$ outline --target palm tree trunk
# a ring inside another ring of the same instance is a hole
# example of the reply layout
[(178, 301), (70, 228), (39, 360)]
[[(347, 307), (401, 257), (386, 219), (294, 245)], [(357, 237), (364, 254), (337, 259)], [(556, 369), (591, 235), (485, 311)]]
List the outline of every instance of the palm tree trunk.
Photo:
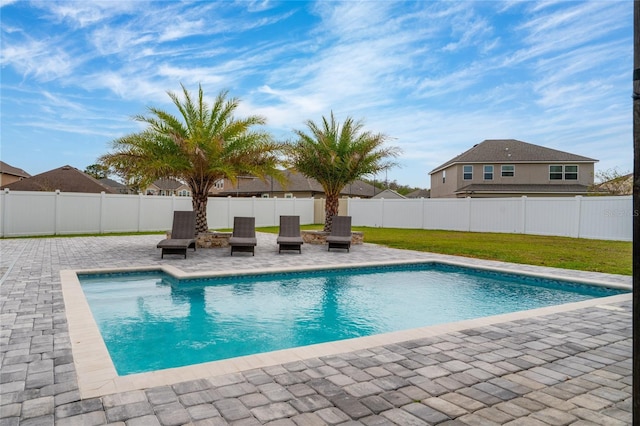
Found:
[(207, 232), (208, 231), (207, 216), (207, 208), (208, 194), (196, 193), (194, 192), (192, 196), (192, 202), (193, 210), (196, 214), (196, 234)]
[(339, 207), (339, 200), (338, 195), (334, 194), (326, 193), (325, 212), (325, 217), (324, 232), (330, 232), (332, 227), (332, 220), (333, 216), (338, 215)]

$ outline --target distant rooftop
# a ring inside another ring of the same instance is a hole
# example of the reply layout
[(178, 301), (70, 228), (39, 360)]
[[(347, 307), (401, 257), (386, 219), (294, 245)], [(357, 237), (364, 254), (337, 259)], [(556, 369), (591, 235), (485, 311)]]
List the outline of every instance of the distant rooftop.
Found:
[(513, 163), (554, 162), (593, 163), (597, 162), (598, 160), (591, 158), (528, 143), (513, 139), (500, 139), (498, 140), (487, 140), (475, 145), (470, 149), (437, 167), (428, 174), (432, 174), (457, 163), (463, 163), (467, 164), (476, 163)]

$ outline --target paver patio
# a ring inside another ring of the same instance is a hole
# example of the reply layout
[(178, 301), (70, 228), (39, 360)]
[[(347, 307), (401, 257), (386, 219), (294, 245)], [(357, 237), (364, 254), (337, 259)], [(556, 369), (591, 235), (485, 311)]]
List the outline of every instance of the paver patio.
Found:
[[(324, 246), (303, 245), (302, 254), (277, 253), (276, 235), (260, 234), (255, 257), (229, 256), (228, 249), (200, 249), (183, 260), (180, 255), (161, 258), (155, 246), (163, 236), (91, 237), (0, 240), (0, 366), (0, 425), (91, 425), (110, 424), (143, 425), (431, 425), (631, 425), (631, 295), (581, 309), (561, 309), (549, 315), (523, 317), (516, 320), (467, 328), (420, 339), (383, 344), (358, 350), (221, 374), (205, 371), (196, 379), (88, 398), (81, 396), (61, 287), (60, 270), (167, 265), (172, 265), (186, 272), (254, 269), (287, 266), (354, 264), (375, 260), (450, 259), (454, 257), (390, 249), (368, 244), (353, 246), (350, 253), (326, 250)], [(631, 277), (559, 270), (468, 259), (470, 263), (587, 279), (601, 279), (630, 285)]]

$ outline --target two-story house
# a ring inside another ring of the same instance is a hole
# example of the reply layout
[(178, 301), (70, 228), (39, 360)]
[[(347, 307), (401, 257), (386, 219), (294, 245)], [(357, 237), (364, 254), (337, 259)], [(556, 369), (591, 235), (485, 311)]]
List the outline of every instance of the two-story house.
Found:
[(512, 139), (486, 140), (432, 170), (429, 174), (431, 179), (431, 198), (476, 197), (554, 196), (567, 196), (586, 195), (594, 180), (594, 165), (598, 160), (536, 145)]

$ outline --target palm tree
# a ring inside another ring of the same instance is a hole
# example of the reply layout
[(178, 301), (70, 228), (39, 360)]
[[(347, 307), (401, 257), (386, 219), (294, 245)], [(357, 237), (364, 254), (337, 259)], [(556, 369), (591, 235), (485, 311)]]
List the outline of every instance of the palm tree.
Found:
[(268, 133), (251, 129), (255, 126), (265, 124), (265, 118), (253, 115), (240, 120), (233, 115), (240, 102), (235, 98), (227, 98), (228, 91), (220, 92), (211, 107), (205, 102), (203, 90), (199, 86), (198, 97), (194, 100), (185, 87), (181, 84), (184, 100), (180, 99), (177, 94), (170, 92), (168, 94), (180, 113), (178, 117), (157, 108), (149, 108), (150, 115), (135, 115), (133, 119), (149, 126), (144, 130), (112, 141), (113, 152), (104, 155), (98, 160), (122, 176), (147, 183), (159, 178), (175, 178), (183, 181), (191, 188), (193, 209), (196, 213), (196, 232), (208, 231), (206, 211), (209, 190), (219, 179), (227, 178), (234, 184), (239, 176), (248, 174), (264, 179), (268, 176), (280, 179), (280, 171), (276, 168), (281, 145), (273, 141)]
[(397, 157), (401, 151), (396, 147), (381, 147), (389, 138), (385, 135), (362, 131), (363, 121), (355, 121), (348, 116), (342, 125), (336, 121), (332, 111), (330, 118), (322, 117), (322, 123), (319, 125), (310, 120), (305, 122), (309, 133), (301, 130), (293, 130), (299, 139), (286, 147), (289, 160), (293, 167), (306, 176), (317, 180), (322, 186), (326, 195), (324, 231), (329, 232), (331, 228), (332, 217), (338, 213), (340, 192), (345, 186), (366, 175), (373, 175), (393, 167), (396, 163), (389, 161), (389, 157)]

